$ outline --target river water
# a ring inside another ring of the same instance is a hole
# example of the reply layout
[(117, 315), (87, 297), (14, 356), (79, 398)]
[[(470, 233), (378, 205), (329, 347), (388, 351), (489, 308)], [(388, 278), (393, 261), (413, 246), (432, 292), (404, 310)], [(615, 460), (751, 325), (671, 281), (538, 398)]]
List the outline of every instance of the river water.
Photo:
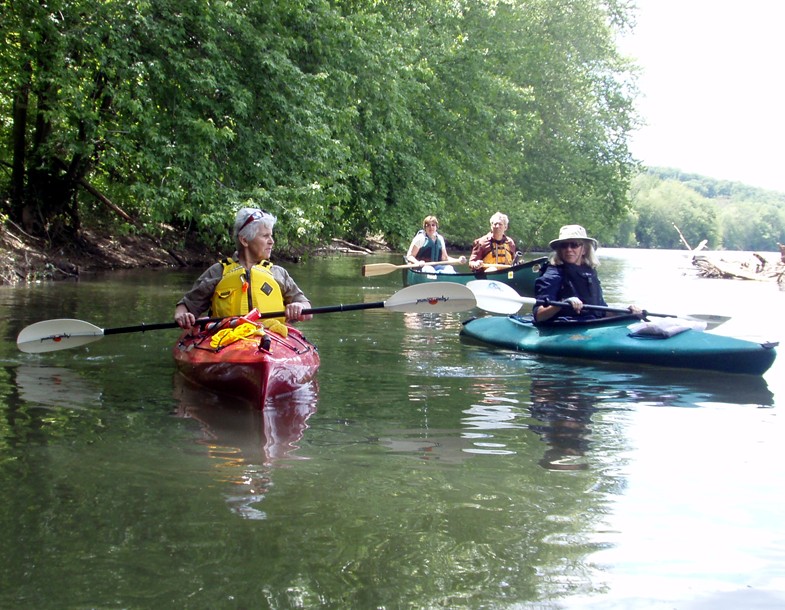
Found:
[[(176, 330), (111, 335), (84, 347), (38, 355), (19, 353), (14, 338), (24, 326), (43, 319), (78, 318), (105, 328), (170, 321), (174, 302), (200, 271), (154, 270), (100, 275), (77, 282), (0, 289), (0, 608), (742, 608), (782, 608), (785, 604), (785, 478), (781, 449), (785, 431), (785, 359), (781, 356), (763, 378), (549, 360), (487, 349), (458, 340), (462, 321), (481, 312), (418, 315), (372, 310), (320, 315), (303, 326), (323, 357), (316, 385), (259, 411), (220, 396), (197, 393), (179, 381), (171, 356)], [(783, 341), (785, 294), (773, 283), (697, 279), (683, 252), (602, 250), (601, 275), (609, 304), (636, 303), (656, 312), (725, 314), (732, 319), (712, 332)], [(399, 257), (324, 257), (289, 268), (316, 306), (384, 300), (402, 286), (399, 273), (363, 279), (360, 269), (365, 262), (399, 262)]]

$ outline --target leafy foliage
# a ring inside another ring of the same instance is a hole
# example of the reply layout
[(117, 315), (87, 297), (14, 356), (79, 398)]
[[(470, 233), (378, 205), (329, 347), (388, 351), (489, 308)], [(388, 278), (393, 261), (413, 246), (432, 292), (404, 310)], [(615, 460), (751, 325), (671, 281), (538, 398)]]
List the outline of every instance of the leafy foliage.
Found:
[(775, 251), (777, 243), (785, 243), (785, 194), (754, 188), (742, 184), (714, 179), (670, 169), (653, 168), (633, 179), (630, 195), (635, 216), (630, 218), (631, 233), (625, 235), (620, 232), (608, 245), (637, 246), (647, 248), (684, 248), (676, 228), (680, 230), (691, 247), (695, 247), (705, 238), (710, 249)]
[(165, 224), (200, 236), (210, 248), (225, 244), (233, 212), (239, 205), (258, 205), (278, 215), (278, 247), (303, 250), (336, 235), (360, 241), (380, 233), (394, 245), (403, 247), (426, 214), (438, 214), (449, 240), (465, 245), (485, 229), (490, 214), (501, 209), (511, 217), (512, 232), (526, 248), (540, 246), (565, 222), (581, 222), (601, 237), (629, 215), (627, 189), (636, 165), (627, 151), (626, 136), (635, 125), (629, 64), (615, 52), (614, 35), (629, 24), (630, 10), (623, 0), (523, 0), (497, 1), (243, 0), (228, 3), (187, 0), (54, 0), (45, 4), (3, 0), (0, 108), (0, 158), (9, 171), (2, 177), (3, 211), (31, 232), (56, 240), (78, 236), (82, 221), (113, 223), (116, 230), (156, 232)]

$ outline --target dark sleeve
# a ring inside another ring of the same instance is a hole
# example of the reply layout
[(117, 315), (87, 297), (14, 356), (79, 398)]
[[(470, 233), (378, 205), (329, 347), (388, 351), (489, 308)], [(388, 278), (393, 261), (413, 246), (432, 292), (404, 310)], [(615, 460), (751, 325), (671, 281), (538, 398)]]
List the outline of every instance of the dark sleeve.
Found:
[[(562, 282), (562, 277), (560, 272), (556, 265), (548, 265), (544, 273), (535, 280), (535, 298), (538, 300), (558, 301)], [(536, 305), (533, 308), (533, 313), (535, 313), (542, 305)]]
[(608, 306), (604, 298), (602, 286), (600, 279), (595, 270), (594, 274), (594, 278), (597, 283), (598, 288), (598, 292), (599, 304), (606, 307)]

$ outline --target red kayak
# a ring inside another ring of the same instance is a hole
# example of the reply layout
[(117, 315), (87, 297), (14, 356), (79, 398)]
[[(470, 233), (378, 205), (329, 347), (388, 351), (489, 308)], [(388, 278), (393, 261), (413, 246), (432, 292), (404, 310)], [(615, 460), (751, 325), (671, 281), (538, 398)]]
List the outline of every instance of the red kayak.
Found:
[(195, 327), (182, 335), (174, 348), (173, 353), (179, 371), (191, 382), (219, 392), (251, 399), (261, 408), (267, 400), (293, 393), (314, 379), (320, 364), (320, 358), (316, 347), (306, 339), (300, 331), (292, 326), (286, 325), (286, 336), (260, 326), (257, 335), (219, 342), (213, 338), (220, 329), (199, 330)]

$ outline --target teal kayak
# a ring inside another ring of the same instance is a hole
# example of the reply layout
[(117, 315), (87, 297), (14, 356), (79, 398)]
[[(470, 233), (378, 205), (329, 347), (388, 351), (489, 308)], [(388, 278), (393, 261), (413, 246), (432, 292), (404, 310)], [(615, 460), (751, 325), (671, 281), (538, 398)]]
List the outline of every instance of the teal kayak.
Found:
[(403, 280), (404, 286), (440, 281), (445, 282), (457, 283), (465, 285), (474, 280), (493, 280), (512, 287), (520, 296), (534, 296), (534, 282), (539, 276), (542, 265), (548, 261), (547, 257), (540, 257), (531, 261), (495, 271), (486, 271), (482, 270), (473, 272), (449, 274), (435, 273), (430, 273), (415, 269), (403, 269)]
[(531, 316), (512, 315), (475, 318), (464, 323), (460, 336), (497, 347), (543, 355), (601, 361), (651, 365), (675, 368), (697, 369), (739, 374), (762, 375), (775, 361), (777, 343), (759, 343), (691, 329), (669, 337), (633, 336), (628, 326), (640, 320), (637, 316), (627, 315), (577, 322), (560, 322), (547, 325), (535, 325)]

